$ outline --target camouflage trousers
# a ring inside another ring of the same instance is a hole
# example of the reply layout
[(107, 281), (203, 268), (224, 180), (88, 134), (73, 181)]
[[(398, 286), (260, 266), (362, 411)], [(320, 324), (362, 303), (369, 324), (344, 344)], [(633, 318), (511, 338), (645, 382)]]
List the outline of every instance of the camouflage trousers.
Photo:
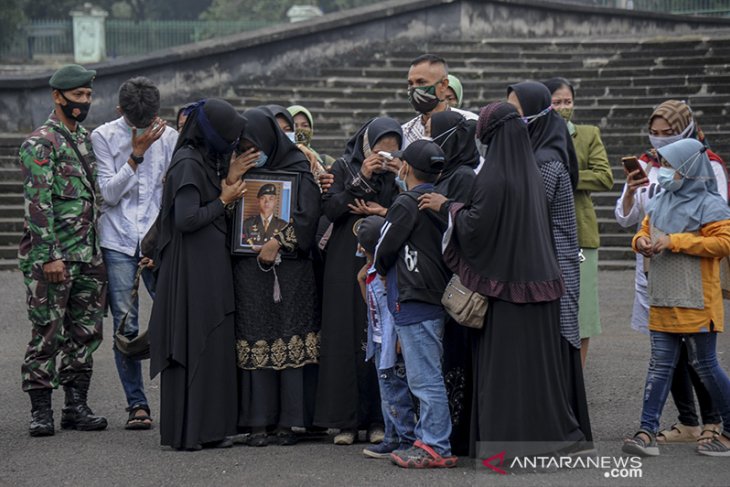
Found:
[[(107, 290), (107, 277), (104, 265), (93, 265), (81, 263), (66, 262), (67, 279), (59, 284), (46, 281), (38, 267), (29, 273), (24, 273), (29, 317), (32, 327), (31, 337), (22, 367), (22, 387), (24, 391), (52, 388), (71, 383), (80, 375), (91, 375), (93, 362), (92, 355), (102, 342), (102, 329)], [(56, 371), (56, 356), (61, 352), (60, 367)]]

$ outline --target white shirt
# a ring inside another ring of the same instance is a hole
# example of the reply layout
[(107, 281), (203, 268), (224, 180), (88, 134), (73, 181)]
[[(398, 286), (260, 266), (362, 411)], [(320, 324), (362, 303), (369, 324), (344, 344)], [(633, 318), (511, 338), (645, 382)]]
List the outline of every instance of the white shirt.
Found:
[(99, 127), (91, 133), (91, 139), (97, 163), (98, 174), (97, 179), (103, 200), (99, 222), (100, 247), (120, 252), (130, 256), (134, 256), (142, 239), (154, 222), (160, 209), (164, 178), (170, 163), (178, 137), (177, 131), (168, 126), (160, 139), (154, 142), (144, 154), (144, 159), (135, 172), (127, 162), (132, 151), (132, 133), (124, 118), (120, 117)]
[[(415, 141), (424, 138), (425, 134), (424, 132), (425, 127), (422, 121), (422, 116), (420, 113), (418, 116), (402, 125), (403, 136), (404, 138), (403, 145), (403, 149)], [(454, 111), (462, 115), (466, 120), (478, 120), (478, 115), (471, 112), (451, 107), (449, 107), (448, 110)]]

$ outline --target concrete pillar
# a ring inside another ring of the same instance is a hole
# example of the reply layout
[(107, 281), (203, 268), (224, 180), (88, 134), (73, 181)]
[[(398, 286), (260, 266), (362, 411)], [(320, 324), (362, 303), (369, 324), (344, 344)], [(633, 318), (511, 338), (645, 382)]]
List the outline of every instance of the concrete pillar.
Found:
[(71, 12), (73, 19), (74, 54), (75, 62), (80, 64), (101, 62), (106, 56), (105, 33), (105, 18), (109, 15), (106, 11), (89, 3), (85, 3), (82, 7)]

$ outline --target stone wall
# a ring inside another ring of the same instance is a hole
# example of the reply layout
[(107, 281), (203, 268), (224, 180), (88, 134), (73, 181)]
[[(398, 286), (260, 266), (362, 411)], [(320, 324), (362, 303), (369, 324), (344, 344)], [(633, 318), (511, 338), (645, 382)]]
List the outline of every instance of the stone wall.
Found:
[[(295, 24), (288, 24), (152, 53), (145, 56), (115, 60), (90, 66), (99, 72), (94, 87), (94, 102), (87, 124), (93, 126), (115, 117), (118, 86), (132, 76), (145, 75), (158, 84), (165, 105), (205, 96), (224, 96), (232, 85), (253, 78), (268, 77), (274, 79), (280, 73), (310, 72), (327, 63), (347, 63), (347, 53), (367, 51), (368, 46), (384, 43), (413, 43), (427, 49), (427, 39), (469, 39), (491, 37), (521, 38), (568, 37), (588, 38), (596, 35), (641, 36), (686, 33), (701, 29), (730, 29), (730, 19), (697, 18), (545, 2), (538, 0), (392, 0)], [(43, 122), (52, 108), (47, 82), (51, 71), (27, 76), (0, 77), (0, 132), (26, 132)]]

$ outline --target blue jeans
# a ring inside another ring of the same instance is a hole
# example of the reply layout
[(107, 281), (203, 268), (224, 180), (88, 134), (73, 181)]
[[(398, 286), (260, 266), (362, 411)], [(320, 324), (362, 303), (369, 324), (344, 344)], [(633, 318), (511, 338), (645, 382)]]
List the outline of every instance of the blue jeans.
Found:
[[(659, 428), (660, 417), (671, 387), (673, 372), (680, 356), (683, 338), (686, 343), (689, 363), (697, 373), (710, 395), (723, 420), (724, 425), (730, 425), (730, 380), (717, 361), (716, 350), (717, 333), (711, 332), (687, 334), (679, 334), (650, 331), (651, 357), (646, 381), (641, 422), (641, 428), (656, 434)], [(728, 426), (725, 426), (725, 434), (728, 435)]]
[[(108, 274), (108, 289), (109, 303), (113, 318), (113, 327), (115, 333), (125, 313), (129, 310), (129, 314), (125, 327), (125, 336), (131, 338), (137, 336), (139, 331), (138, 316), (138, 298), (133, 301), (131, 295), (135, 274), (140, 260), (138, 251), (134, 257), (110, 249), (102, 248), (103, 256)], [(114, 348), (116, 366), (126, 397), (129, 409), (138, 406), (149, 406), (144, 390), (141, 362), (127, 358)], [(154, 297), (154, 277), (151, 270), (147, 269), (141, 274), (146, 287), (151, 296)]]
[(415, 443), (416, 414), (406, 378), (406, 371), (404, 362), (398, 358), (393, 368), (378, 371), (377, 367), (380, 362), (381, 348), (381, 343), (374, 343), (375, 347), (374, 356), (374, 363), (378, 377), (381, 399), (381, 405), (384, 423), (385, 436), (383, 442), (387, 444), (394, 444), (409, 445)]
[(442, 369), (444, 318), (404, 326), (396, 324), (396, 330), (404, 358), (408, 385), (411, 392), (420, 401), (420, 416), (416, 425), (415, 432), (417, 438), (443, 456), (451, 456), (450, 436), (452, 427), (449, 407)]

